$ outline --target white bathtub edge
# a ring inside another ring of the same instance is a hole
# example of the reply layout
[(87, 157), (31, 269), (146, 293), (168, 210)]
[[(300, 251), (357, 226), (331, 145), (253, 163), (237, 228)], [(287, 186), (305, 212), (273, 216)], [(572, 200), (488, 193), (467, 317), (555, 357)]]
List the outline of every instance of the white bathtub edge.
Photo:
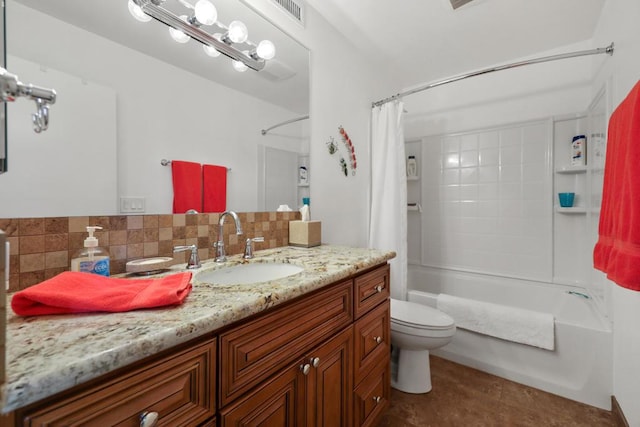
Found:
[[(584, 328), (574, 325), (556, 323), (557, 350), (551, 352), (459, 329), (449, 345), (430, 353), (439, 357), (551, 393), (603, 409), (611, 410), (612, 380), (611, 376), (612, 356), (612, 331)], [(408, 290), (408, 300), (414, 302), (435, 307), (437, 295), (422, 291)], [(577, 346), (586, 343), (588, 348), (581, 349)], [(553, 366), (555, 370), (551, 372), (548, 366)]]

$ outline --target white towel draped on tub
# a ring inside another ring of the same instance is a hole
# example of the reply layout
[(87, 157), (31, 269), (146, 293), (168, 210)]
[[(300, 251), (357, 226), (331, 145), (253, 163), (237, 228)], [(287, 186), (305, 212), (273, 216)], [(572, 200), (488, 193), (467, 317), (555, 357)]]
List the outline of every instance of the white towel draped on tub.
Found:
[(552, 314), (523, 309), (457, 297), (445, 294), (439, 294), (437, 300), (437, 308), (451, 316), (458, 327), (507, 340), (554, 351), (554, 318)]

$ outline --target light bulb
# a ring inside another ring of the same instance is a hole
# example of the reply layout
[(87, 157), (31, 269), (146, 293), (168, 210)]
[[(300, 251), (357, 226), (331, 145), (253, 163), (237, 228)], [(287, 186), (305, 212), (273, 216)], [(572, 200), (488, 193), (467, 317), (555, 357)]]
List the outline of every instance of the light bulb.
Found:
[(241, 61), (233, 60), (232, 63), (233, 68), (237, 71), (240, 72), (245, 72), (248, 68), (249, 67), (242, 62)]
[[(187, 35), (183, 33), (183, 32), (172, 27), (169, 27), (169, 32), (174, 41), (178, 42), (179, 43), (186, 43), (190, 40), (190, 36)], [(185, 21), (187, 20), (187, 15), (183, 15), (179, 18)]]
[(232, 42), (237, 43), (242, 43), (246, 41), (248, 37), (248, 31), (246, 25), (240, 21), (233, 21), (229, 24), (228, 33), (228, 37)]
[(134, 3), (133, 0), (129, 0), (128, 3), (128, 7), (129, 11), (133, 17), (137, 20), (141, 22), (149, 22), (152, 18), (148, 15), (143, 12), (141, 7)]
[(269, 60), (275, 57), (275, 46), (271, 41), (267, 40), (262, 40), (258, 45), (256, 49), (256, 54), (261, 58), (265, 60)]
[(216, 57), (220, 56), (220, 52), (213, 47), (208, 45), (203, 45), (203, 49), (207, 55), (212, 57)]
[(212, 25), (216, 22), (217, 18), (217, 11), (214, 5), (208, 0), (199, 0), (195, 6), (195, 16), (198, 22), (204, 25)]

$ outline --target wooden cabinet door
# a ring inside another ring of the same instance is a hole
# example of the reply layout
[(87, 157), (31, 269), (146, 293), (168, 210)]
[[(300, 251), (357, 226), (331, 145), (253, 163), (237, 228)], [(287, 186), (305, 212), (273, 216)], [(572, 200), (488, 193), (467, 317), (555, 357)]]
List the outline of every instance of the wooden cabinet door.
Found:
[(234, 328), (220, 335), (221, 354), (220, 359), (220, 407), (225, 406), (246, 393), (251, 391), (263, 381), (275, 374), (306, 354), (310, 349), (337, 334), (353, 322), (353, 301), (352, 280), (346, 280), (296, 302), (271, 312)]
[(307, 421), (306, 426), (331, 427), (350, 427), (353, 423), (352, 416), (353, 340), (352, 328), (348, 328), (311, 352), (306, 362), (312, 367), (307, 377)]
[(290, 427), (303, 426), (305, 418), (305, 395), (306, 379), (300, 368), (300, 363), (296, 363), (283, 371), (278, 375), (261, 386), (255, 391), (224, 409), (220, 412), (220, 427)]

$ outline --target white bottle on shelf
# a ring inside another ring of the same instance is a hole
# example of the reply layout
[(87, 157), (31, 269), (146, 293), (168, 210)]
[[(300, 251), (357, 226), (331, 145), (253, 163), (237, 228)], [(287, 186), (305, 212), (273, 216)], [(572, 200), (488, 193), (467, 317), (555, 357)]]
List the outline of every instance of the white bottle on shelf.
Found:
[(411, 155), (409, 157), (408, 155), (407, 166), (407, 176), (413, 178), (417, 177), (417, 163), (415, 157), (416, 156)]

